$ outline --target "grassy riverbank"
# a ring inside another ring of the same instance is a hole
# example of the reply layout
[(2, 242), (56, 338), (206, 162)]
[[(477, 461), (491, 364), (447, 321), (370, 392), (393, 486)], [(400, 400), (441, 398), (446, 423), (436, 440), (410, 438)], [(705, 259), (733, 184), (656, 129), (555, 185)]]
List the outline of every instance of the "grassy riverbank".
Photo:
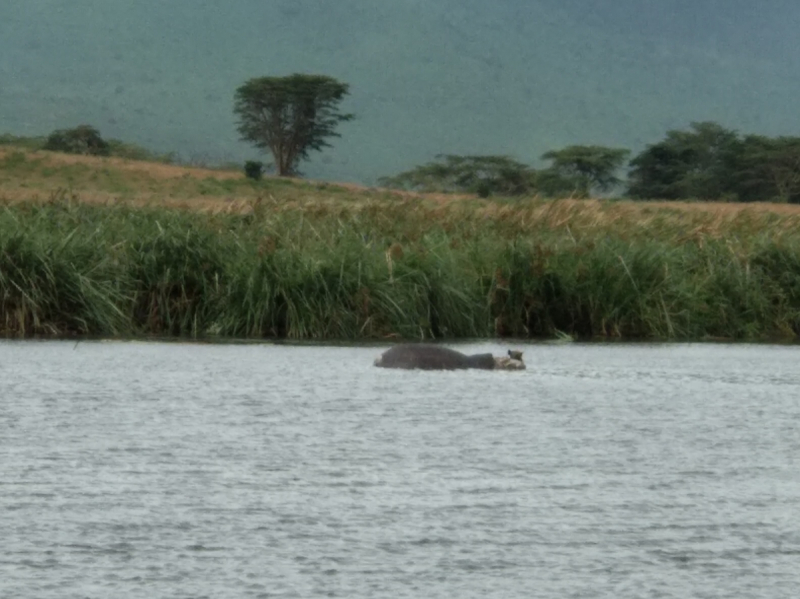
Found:
[(697, 205), (528, 199), (511, 201), (407, 195), (321, 183), (269, 179), (257, 184), (231, 173), (109, 159), (91, 159), (14, 151), (0, 156), (0, 335), (36, 335), (285, 337), (299, 339), (440, 338), (513, 336), (549, 337), (561, 332), (583, 337), (670, 339), (794, 339), (800, 331), (800, 211), (790, 206)]

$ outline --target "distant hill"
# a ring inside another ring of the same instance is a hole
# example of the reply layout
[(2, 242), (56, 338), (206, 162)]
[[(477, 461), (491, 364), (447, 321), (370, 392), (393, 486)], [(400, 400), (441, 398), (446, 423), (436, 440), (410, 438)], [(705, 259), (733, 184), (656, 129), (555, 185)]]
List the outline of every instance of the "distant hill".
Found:
[(668, 128), (685, 127), (692, 120), (715, 120), (728, 127), (771, 135), (800, 135), (800, 115), (795, 108), (800, 92), (800, 58), (795, 56), (795, 33), (800, 23), (800, 4), (786, 0), (665, 0), (645, 3), (633, 0), (396, 0), (388, 3), (371, 0), (238, 0), (234, 3), (191, 0), (112, 2), (105, 0), (33, 0), (0, 5), (0, 133), (35, 135), (88, 122), (106, 137), (119, 138), (162, 152), (175, 151), (197, 161), (242, 160), (257, 153), (237, 140), (231, 109), (233, 90), (250, 76), (321, 72), (352, 84), (345, 108), (359, 117), (341, 127), (342, 139), (303, 168), (308, 176), (368, 182), (432, 159), (436, 153), (503, 153), (536, 165), (542, 152), (576, 142), (640, 148), (661, 138)]

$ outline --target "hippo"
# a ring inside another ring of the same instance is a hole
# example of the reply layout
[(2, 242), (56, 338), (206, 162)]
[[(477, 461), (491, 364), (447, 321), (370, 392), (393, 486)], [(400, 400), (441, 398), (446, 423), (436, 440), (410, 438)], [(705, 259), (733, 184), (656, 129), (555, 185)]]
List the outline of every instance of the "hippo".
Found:
[(375, 366), (387, 368), (435, 370), (475, 369), (494, 370), (524, 370), (526, 367), (522, 359), (522, 351), (509, 350), (507, 356), (496, 357), (489, 353), (468, 355), (449, 348), (428, 344), (401, 344), (393, 347), (386, 351), (373, 362)]

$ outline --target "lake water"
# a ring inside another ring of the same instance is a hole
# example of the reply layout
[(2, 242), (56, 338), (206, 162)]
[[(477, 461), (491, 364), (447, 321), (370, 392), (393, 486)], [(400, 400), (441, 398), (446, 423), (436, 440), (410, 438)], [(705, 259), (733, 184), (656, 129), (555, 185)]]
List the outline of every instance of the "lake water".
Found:
[[(800, 583), (800, 347), (740, 345), (524, 345), (527, 372), (409, 372), (373, 368), (372, 361), (382, 348), (360, 347), (122, 343), (0, 342), (0, 598), (138, 598), (343, 597), (347, 598), (584, 597), (797, 597)], [(505, 353), (506, 345), (472, 344), (462, 349)]]

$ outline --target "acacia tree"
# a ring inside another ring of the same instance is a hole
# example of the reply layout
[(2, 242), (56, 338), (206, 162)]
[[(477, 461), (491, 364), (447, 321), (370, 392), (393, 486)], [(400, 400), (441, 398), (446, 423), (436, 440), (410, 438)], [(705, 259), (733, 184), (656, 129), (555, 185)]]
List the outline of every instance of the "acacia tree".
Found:
[(609, 191), (622, 182), (615, 174), (621, 167), (630, 153), (627, 149), (610, 148), (601, 146), (590, 146), (574, 145), (558, 150), (549, 151), (542, 155), (542, 159), (551, 161), (550, 172), (564, 182), (572, 182), (575, 193), (584, 197), (588, 196), (592, 190)]
[(318, 75), (295, 74), (285, 77), (263, 77), (250, 79), (237, 89), (235, 95), (234, 113), (238, 117), (237, 128), (244, 141), (249, 141), (259, 148), (272, 153), (278, 176), (296, 175), (299, 162), (307, 158), (310, 151), (330, 147), (327, 138), (340, 136), (335, 130), (338, 123), (352, 119), (353, 115), (339, 112), (338, 105), (348, 93), (349, 86), (330, 77)]
[(726, 196), (736, 195), (736, 183), (741, 166), (742, 143), (736, 131), (726, 129), (716, 122), (692, 122), (689, 131), (670, 130), (661, 142), (650, 145), (630, 162), (629, 184), (628, 195), (638, 199), (665, 199), (669, 200), (693, 198), (708, 200), (716, 200)]
[(769, 201), (798, 203), (800, 199), (800, 137), (786, 137), (770, 138), (758, 135), (748, 135), (740, 142), (741, 150), (736, 170), (736, 190), (740, 201)]
[(382, 177), (378, 183), (387, 187), (426, 192), (457, 192), (476, 193), (482, 196), (494, 194), (514, 196), (534, 192), (535, 173), (531, 168), (509, 157), (493, 155), (467, 156), (442, 154), (437, 156), (437, 160), (390, 177)]

